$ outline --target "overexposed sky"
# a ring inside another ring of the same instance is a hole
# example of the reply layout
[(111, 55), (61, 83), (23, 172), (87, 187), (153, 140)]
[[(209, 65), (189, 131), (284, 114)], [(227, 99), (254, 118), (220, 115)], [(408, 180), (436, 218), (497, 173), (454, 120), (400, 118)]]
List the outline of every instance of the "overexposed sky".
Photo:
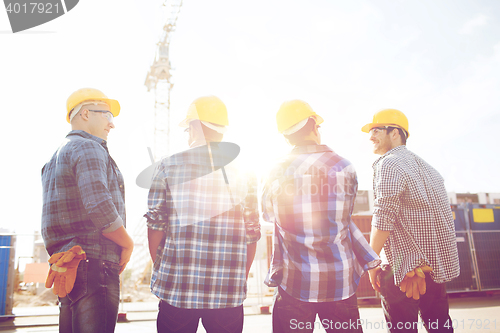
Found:
[[(191, 101), (199, 96), (214, 94), (225, 102), (229, 110), (230, 130), (226, 139), (240, 145), (254, 167), (260, 171), (289, 149), (276, 130), (275, 113), (283, 101), (296, 98), (305, 99), (325, 120), (322, 129), (324, 143), (352, 162), (357, 169), (360, 190), (371, 189), (372, 163), (375, 159), (368, 138), (360, 129), (381, 108), (398, 108), (408, 116), (410, 125), (408, 148), (424, 158), (442, 174), (448, 191), (463, 192), (500, 192), (500, 157), (498, 153), (500, 120), (500, 1), (408, 1), (404, 0), (348, 1), (327, 0), (295, 1), (184, 0), (170, 49), (174, 87), (171, 98), (173, 152), (187, 148), (182, 132), (176, 125), (183, 117)], [(40, 228), (42, 198), (40, 172), (71, 127), (65, 120), (67, 98), (75, 89), (94, 86), (121, 103), (122, 110), (108, 139), (111, 154), (125, 175), (128, 225), (134, 227), (146, 210), (147, 191), (134, 185), (136, 176), (150, 164), (147, 147), (151, 146), (154, 93), (148, 93), (144, 83), (161, 30), (160, 1), (106, 0), (81, 0), (75, 8), (60, 18), (23, 32), (12, 35), (6, 12), (0, 9), (0, 103), (3, 116), (1, 174), (1, 228), (30, 233)]]

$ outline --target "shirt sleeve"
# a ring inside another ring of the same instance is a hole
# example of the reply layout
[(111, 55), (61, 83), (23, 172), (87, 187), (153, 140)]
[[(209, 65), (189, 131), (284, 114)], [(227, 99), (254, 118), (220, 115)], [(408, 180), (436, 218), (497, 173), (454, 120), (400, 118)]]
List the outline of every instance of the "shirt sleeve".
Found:
[(148, 211), (144, 216), (147, 220), (147, 227), (153, 230), (166, 231), (168, 223), (169, 203), (171, 203), (171, 198), (168, 185), (166, 179), (166, 175), (161, 163), (159, 164), (154, 173), (148, 197)]
[(248, 191), (244, 201), (244, 210), (243, 214), (246, 231), (246, 236), (247, 244), (251, 244), (256, 242), (260, 239), (261, 235), (260, 228), (258, 207), (257, 188), (257, 181), (255, 175), (251, 174), (247, 179), (247, 185)]
[(354, 210), (355, 202), (358, 190), (358, 183), (357, 174), (352, 163), (346, 168), (344, 169), (345, 177), (343, 181), (344, 185), (345, 200), (350, 200), (349, 215), (349, 219), (352, 214)]
[(96, 228), (101, 231), (110, 228), (114, 230), (118, 229), (124, 223), (119, 215), (108, 187), (108, 180), (107, 173), (109, 160), (109, 156), (105, 149), (97, 143), (89, 141), (81, 144), (76, 150), (74, 156), (74, 165), (77, 185), (86, 211)]
[(267, 178), (261, 183), (262, 185), (261, 206), (263, 219), (268, 222), (273, 223), (275, 222), (275, 218), (273, 205), (272, 200), (273, 199), (272, 182), (278, 182), (278, 180), (272, 177), (273, 173), (270, 173)]
[(113, 222), (105, 229), (102, 232), (103, 234), (110, 233), (117, 230), (119, 228), (124, 225), (123, 220), (119, 215), (118, 218)]
[(402, 173), (398, 166), (393, 163), (388, 163), (384, 159), (375, 167), (374, 182), (374, 194), (375, 198), (372, 225), (379, 230), (390, 231), (394, 229), (394, 223), (396, 220), (400, 210), (401, 204), (401, 200), (405, 187), (405, 181)]

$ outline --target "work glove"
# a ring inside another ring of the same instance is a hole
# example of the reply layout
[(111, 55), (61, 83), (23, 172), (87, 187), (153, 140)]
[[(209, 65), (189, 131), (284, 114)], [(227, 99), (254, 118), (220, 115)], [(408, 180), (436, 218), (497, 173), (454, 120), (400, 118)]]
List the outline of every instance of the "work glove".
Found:
[(69, 251), (53, 254), (48, 261), (52, 264), (51, 266), (45, 284), (46, 288), (51, 288), (54, 283), (53, 293), (62, 298), (66, 296), (73, 288), (76, 279), (77, 269), (80, 261), (86, 259), (86, 254), (79, 245), (72, 247)]
[(407, 273), (404, 278), (400, 285), (400, 290), (406, 293), (406, 298), (412, 298), (415, 300), (419, 300), (420, 296), (425, 294), (426, 290), (425, 273), (431, 272), (432, 268), (426, 265), (424, 266), (415, 268), (415, 269)]

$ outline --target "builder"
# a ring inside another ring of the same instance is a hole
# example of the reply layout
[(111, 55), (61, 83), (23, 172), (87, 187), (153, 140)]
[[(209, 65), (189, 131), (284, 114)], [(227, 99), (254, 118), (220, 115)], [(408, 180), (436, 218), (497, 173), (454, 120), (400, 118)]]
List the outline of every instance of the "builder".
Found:
[(255, 254), (256, 243), (260, 237), (260, 228), (256, 192), (256, 178), (244, 174), (231, 160), (232, 151), (224, 150), (227, 145), (219, 144), (228, 126), (228, 116), (226, 107), (220, 99), (214, 96), (199, 97), (190, 105), (185, 120), (180, 124), (188, 133), (188, 143), (191, 149), (163, 159), (154, 174), (148, 201), (147, 223), (150, 254), (154, 263), (150, 289), (160, 299), (157, 326), (158, 332), (196, 332), (200, 317), (206, 332), (241, 332), (243, 325), (243, 302), (246, 296), (246, 279)]
[[(374, 289), (381, 292), (383, 309), (390, 332), (417, 332), (418, 315), (419, 311), (428, 331), (452, 331), (445, 283), (459, 275), (459, 265), (453, 218), (443, 180), (440, 174), (421, 158), (406, 148), (406, 142), (409, 136), (408, 121), (403, 113), (394, 109), (386, 109), (375, 114), (372, 122), (363, 127), (362, 131), (370, 134), (374, 153), (382, 156), (373, 163), (374, 178), (373, 185), (375, 197), (370, 244), (378, 255), (383, 247), (387, 260), (383, 267), (370, 271), (370, 280)], [(431, 271), (425, 273), (423, 294), (420, 289), (404, 292), (408, 284), (406, 280), (415, 275), (414, 271), (422, 267), (430, 267)]]
[(378, 265), (380, 261), (351, 219), (358, 184), (355, 170), (352, 164), (325, 145), (321, 144), (320, 124), (324, 121), (306, 102), (293, 100), (282, 104), (276, 116), (278, 130), (294, 149), (275, 166), (265, 182), (262, 197), (263, 216), (266, 221), (274, 223), (274, 246), (271, 267), (265, 282), (269, 286), (278, 287), (272, 314), (273, 332), (312, 332), (317, 313), (326, 332), (333, 332), (340, 327), (343, 332), (361, 332), (357, 302), (356, 291), (359, 280), (364, 271)]
[[(42, 233), (46, 248), (53, 264), (47, 282), (48, 287), (54, 281), (60, 302), (59, 332), (114, 332), (118, 312), (119, 298), (119, 275), (124, 269), (130, 258), (133, 248), (133, 242), (125, 229), (125, 198), (123, 177), (114, 161), (109, 154), (107, 146), (107, 137), (114, 127), (113, 118), (119, 114), (120, 106), (116, 100), (109, 99), (98, 89), (84, 88), (76, 91), (68, 97), (66, 119), (72, 125), (72, 130), (47, 164), (42, 169), (43, 198)], [(64, 256), (77, 255), (71, 262), (55, 263), (64, 251)], [(74, 281), (74, 285), (64, 287), (64, 280)], [(78, 248), (78, 252), (71, 253)]]

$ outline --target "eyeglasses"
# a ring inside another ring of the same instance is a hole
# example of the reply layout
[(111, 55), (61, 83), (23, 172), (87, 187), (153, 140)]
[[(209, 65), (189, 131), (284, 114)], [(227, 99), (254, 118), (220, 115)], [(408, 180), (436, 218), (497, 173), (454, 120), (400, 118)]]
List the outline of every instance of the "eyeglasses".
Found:
[(88, 111), (94, 112), (98, 112), (102, 114), (102, 116), (108, 120), (108, 122), (113, 123), (114, 118), (113, 114), (109, 111), (103, 110), (90, 110)]
[(380, 133), (380, 132), (384, 130), (388, 130), (390, 127), (388, 126), (384, 126), (386, 127), (375, 127), (373, 128), (369, 131), (370, 135), (376, 135)]
[(404, 136), (406, 138), (408, 137), (407, 133), (405, 130), (398, 127), (389, 126), (386, 126), (382, 127), (375, 127), (370, 130), (370, 135), (376, 135), (380, 132), (384, 130), (388, 130), (391, 131), (397, 129), (399, 130), (400, 134), (402, 133), (401, 137), (402, 136)]

